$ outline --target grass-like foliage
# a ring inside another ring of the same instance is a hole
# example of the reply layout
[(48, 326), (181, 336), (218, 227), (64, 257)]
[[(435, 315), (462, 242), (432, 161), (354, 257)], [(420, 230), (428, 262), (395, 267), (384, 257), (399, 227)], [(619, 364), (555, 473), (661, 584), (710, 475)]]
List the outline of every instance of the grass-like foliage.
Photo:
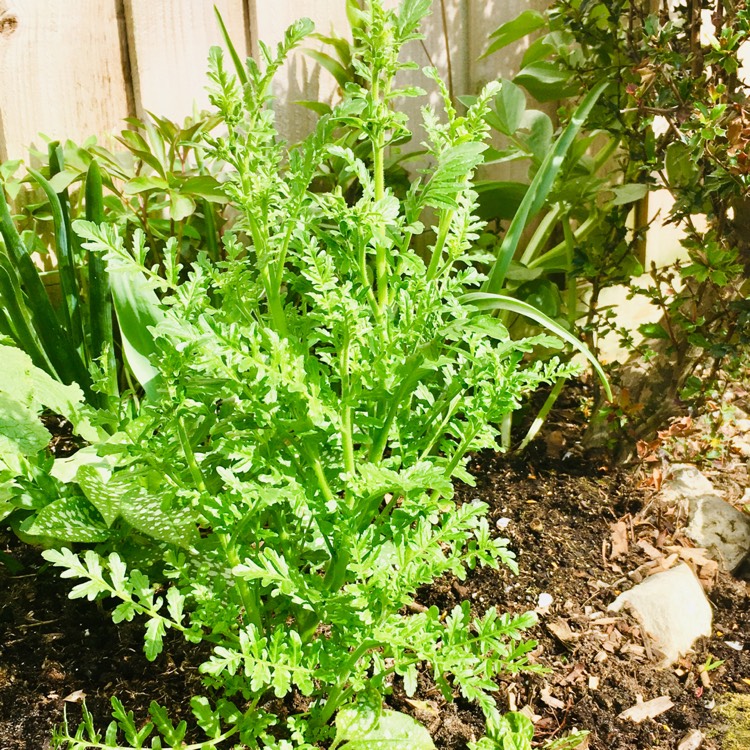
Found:
[[(480, 228), (472, 179), (485, 147), (487, 105), (496, 92), (491, 85), (461, 117), (445, 96), (445, 113), (424, 112), (431, 166), (400, 201), (384, 184), (387, 144), (408, 134), (406, 118), (395, 109), (398, 98), (420, 92), (396, 88), (400, 47), (417, 36), (429, 0), (404, 0), (396, 13), (373, 1), (361, 14), (352, 62), (363, 84), (348, 84), (343, 100), (303, 143), (288, 150), (278, 136), (269, 104), (271, 79), (287, 55), (312, 29), (306, 20), (292, 26), (276, 52), (261, 46), (261, 63), (250, 61), (240, 75), (229, 70), (218, 47), (211, 52), (212, 99), (224, 124), (222, 135), (206, 138), (212, 156), (227, 165), (224, 189), (240, 218), (224, 239), (228, 260), (216, 262), (203, 253), (188, 272), (180, 271), (174, 243), (166, 243), (163, 271), (146, 268), (144, 238), (137, 233), (131, 248), (107, 224), (76, 222), (75, 229), (91, 252), (104, 254), (112, 274), (132, 274), (152, 283), (160, 300), (144, 362), (150, 386), (136, 419), (121, 420), (121, 429), (66, 463), (66, 496), (44, 515), (44, 534), (73, 542), (97, 542), (100, 546), (79, 554), (65, 547), (43, 553), (67, 578), (79, 579), (70, 596), (117, 599), (114, 620), (144, 619), (147, 658), (157, 658), (167, 629), (178, 631), (189, 641), (211, 643), (213, 652), (201, 667), (211, 698), (194, 696), (190, 705), (205, 739), (186, 745), (186, 725), (173, 726), (162, 708), (152, 705), (150, 722), (140, 727), (116, 700), (113, 724), (100, 735), (88, 714), (78, 730), (59, 729), (55, 747), (296, 748), (433, 748), (428, 732), (408, 716), (383, 709), (382, 699), (395, 679), (413, 696), (420, 669), (430, 674), (448, 701), (458, 694), (481, 705), (490, 724), (481, 748), (529, 747), (528, 725), (499, 717), (493, 695), (496, 675), (528, 666), (522, 631), (534, 623), (534, 615), (508, 616), (492, 608), (476, 617), (466, 602), (443, 618), (437, 608), (410, 610), (416, 591), (446, 573), (462, 579), (473, 566), (516, 566), (504, 540), (492, 537), (483, 502), (456, 504), (451, 480), (473, 481), (467, 471), (468, 452), (497, 446), (495, 428), (538, 384), (553, 382), (571, 370), (555, 361), (523, 364), (526, 353), (558, 341), (547, 336), (513, 342), (501, 322), (467, 298), (486, 281), (474, 242)], [(315, 177), (332, 156), (345, 160), (359, 185), (358, 197), (312, 190)], [(365, 163), (338, 141), (355, 130), (372, 146)], [(425, 258), (411, 248), (432, 216), (437, 224)]]

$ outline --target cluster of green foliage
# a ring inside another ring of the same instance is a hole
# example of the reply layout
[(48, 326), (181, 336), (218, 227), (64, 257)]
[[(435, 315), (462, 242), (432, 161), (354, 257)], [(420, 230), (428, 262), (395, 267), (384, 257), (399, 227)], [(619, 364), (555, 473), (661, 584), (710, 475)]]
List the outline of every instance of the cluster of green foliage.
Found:
[[(478, 704), (487, 718), (487, 735), (472, 745), (475, 750), (527, 750), (534, 728), (523, 715), (500, 715), (494, 697), (499, 673), (531, 668), (522, 632), (536, 621), (532, 612), (511, 617), (492, 608), (476, 616), (465, 602), (443, 617), (436, 607), (406, 615), (418, 589), (448, 572), (462, 579), (475, 566), (516, 566), (505, 540), (491, 536), (484, 502), (455, 503), (452, 481), (474, 482), (467, 469), (469, 452), (497, 446), (498, 426), (540, 384), (558, 382), (576, 369), (556, 358), (529, 357), (576, 341), (566, 330), (523, 301), (496, 293), (527, 222), (542, 206), (579, 127), (602, 90), (593, 91), (543, 160), (495, 257), (477, 241), (483, 225), (473, 178), (486, 150), (487, 117), (501, 87), (490, 84), (460, 116), (445, 90), (445, 116), (424, 109), (430, 168), (401, 191), (386, 184), (388, 149), (409, 136), (408, 123), (394, 103), (420, 91), (396, 88), (400, 49), (417, 34), (430, 0), (404, 0), (395, 12), (375, 1), (357, 10), (351, 65), (359, 80), (347, 82), (342, 100), (302, 143), (288, 148), (276, 131), (269, 93), (274, 74), (313, 28), (308, 20), (292, 25), (276, 51), (261, 45), (261, 60), (226, 67), (221, 49), (211, 50), (211, 98), (219, 116), (180, 132), (164, 120), (126, 136), (128, 166), (90, 146), (46, 178), (37, 175), (53, 211), (57, 246), (69, 240), (75, 294), (64, 294), (61, 311), (74, 312), (81, 298), (96, 312), (92, 266), (103, 269), (132, 383), (121, 393), (106, 364), (116, 342), (113, 335), (88, 356), (90, 380), (70, 378), (42, 358), (12, 326), (4, 331), (21, 349), (3, 346), (0, 385), (0, 515), (24, 536), (48, 546), (43, 556), (76, 583), (71, 598), (114, 599), (113, 621), (145, 620), (145, 656), (156, 660), (168, 630), (212, 650), (200, 668), (208, 692), (189, 701), (203, 740), (188, 745), (186, 724), (173, 725), (164, 709), (154, 703), (143, 727), (113, 698), (113, 722), (101, 733), (87, 712), (77, 730), (64, 723), (53, 739), (58, 748), (170, 747), (331, 748), (434, 747), (426, 730), (408, 716), (382, 708), (395, 679), (413, 696), (420, 671), (428, 671), (447, 701), (459, 695)], [(69, 458), (53, 459), (44, 449), (49, 437), (37, 418), (45, 408), (67, 417), (87, 445)], [(497, 310), (526, 314), (559, 335), (512, 339)], [(5, 212), (3, 233), (9, 268), (30, 250)], [(86, 174), (78, 220), (60, 196)], [(96, 164), (102, 160), (113, 195), (105, 202)], [(20, 311), (35, 309), (31, 290), (19, 289)], [(212, 214), (214, 201), (232, 211), (231, 224)], [(81, 294), (84, 263), (88, 264), (89, 297)], [(416, 237), (424, 237), (424, 256), (413, 250)], [(573, 747), (575, 736), (554, 746)]]
[[(218, 123), (218, 117), (199, 119), (180, 128), (170, 121), (152, 115), (153, 124), (131, 118), (118, 140), (127, 150), (116, 154), (90, 140), (83, 145), (50, 143), (44, 166), (22, 179), (16, 177), (21, 161), (6, 162), (0, 168), (4, 189), (0, 194), (0, 332), (29, 354), (35, 365), (65, 384), (79, 383), (89, 404), (100, 406), (114, 405), (120, 393), (137, 385), (139, 354), (143, 357), (145, 327), (153, 323), (158, 301), (136, 276), (110, 272), (100, 254), (87, 252), (71, 225), (77, 218), (117, 224), (124, 236), (131, 238), (136, 230), (144, 233), (146, 247), (144, 262), (166, 274), (161, 247), (164, 242), (175, 248), (177, 261), (193, 262), (200, 249), (217, 261), (221, 256), (221, 233), (226, 220), (221, 210), (228, 200), (202, 153), (198, 139)], [(32, 258), (35, 252), (42, 258), (50, 254), (58, 270), (44, 275)], [(59, 296), (50, 278), (59, 280)], [(45, 159), (45, 154), (34, 153), (36, 159)]]
[[(595, 352), (598, 338), (610, 331), (619, 331), (624, 346), (643, 362), (654, 360), (673, 375), (661, 401), (671, 405), (712, 391), (718, 370), (736, 371), (747, 362), (750, 313), (747, 270), (750, 254), (745, 216), (750, 185), (750, 136), (747, 85), (739, 76), (741, 48), (750, 40), (750, 15), (745, 3), (689, 0), (679, 3), (657, 3), (640, 0), (606, 1), (556, 0), (545, 14), (529, 11), (494, 32), (488, 54), (530, 33), (537, 34), (526, 52), (516, 82), (539, 100), (570, 100), (606, 80), (611, 84), (592, 110), (577, 162), (570, 160), (568, 176), (557, 207), (551, 206), (550, 217), (558, 210), (571, 222), (561, 226), (567, 256), (554, 248), (539, 257), (558, 259), (566, 280), (548, 276), (543, 283), (567, 289), (569, 319)], [(683, 258), (668, 267), (644, 269), (650, 191), (667, 189), (674, 201), (666, 219), (682, 231)], [(641, 325), (641, 344), (618, 322), (616, 311), (598, 307), (603, 288), (639, 277), (647, 269), (651, 282), (632, 289), (663, 313), (660, 323)], [(578, 278), (591, 293), (585, 305), (575, 313), (572, 279)], [(622, 402), (623, 409), (638, 409), (642, 405)], [(586, 153), (594, 143), (599, 151), (593, 158)], [(607, 167), (604, 174), (586, 166)]]

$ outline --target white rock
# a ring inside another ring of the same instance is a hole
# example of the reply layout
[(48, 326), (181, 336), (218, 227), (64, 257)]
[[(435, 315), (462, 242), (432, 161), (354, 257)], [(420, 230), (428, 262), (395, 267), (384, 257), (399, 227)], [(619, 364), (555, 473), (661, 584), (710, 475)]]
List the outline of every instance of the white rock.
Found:
[(537, 605), (537, 609), (546, 609), (550, 607), (553, 602), (553, 597), (551, 594), (544, 592), (546, 593), (540, 593), (538, 598)]
[(678, 745), (677, 750), (698, 750), (702, 747), (704, 739), (705, 739), (703, 733), (699, 730), (693, 729), (684, 736)]
[(661, 490), (662, 497), (667, 500), (686, 501), (690, 499), (706, 495), (719, 496), (711, 482), (692, 464), (673, 464), (670, 476), (663, 484)]
[(708, 549), (711, 556), (731, 572), (737, 568), (750, 551), (750, 516), (735, 508), (723, 499), (710, 482), (696, 467), (690, 464), (675, 464), (671, 470), (671, 476), (663, 485), (661, 495), (664, 501), (679, 504), (688, 515), (689, 521), (685, 532), (698, 546)]
[(737, 509), (719, 497), (708, 495), (690, 500), (690, 520), (685, 532), (698, 546), (708, 549), (712, 556), (731, 572), (739, 566), (750, 551), (750, 516)]
[(617, 612), (626, 607), (635, 615), (652, 649), (660, 652), (662, 657), (661, 666), (668, 666), (690, 650), (697, 638), (712, 635), (712, 610), (700, 583), (689, 567), (683, 563), (667, 571), (653, 575), (642, 583), (623, 593), (609, 606), (609, 610)]

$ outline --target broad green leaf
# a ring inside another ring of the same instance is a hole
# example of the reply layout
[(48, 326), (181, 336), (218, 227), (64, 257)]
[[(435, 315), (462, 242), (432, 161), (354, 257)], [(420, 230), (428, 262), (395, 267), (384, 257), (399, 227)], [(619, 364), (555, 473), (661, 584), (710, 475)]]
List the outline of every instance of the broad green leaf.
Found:
[(562, 167), (566, 155), (574, 141), (578, 132), (601, 95), (608, 86), (610, 81), (604, 81), (589, 92), (576, 109), (569, 123), (543, 161), (505, 235), (496, 260), (490, 272), (490, 277), (483, 287), (487, 291), (496, 293), (502, 288), (507, 270), (514, 257), (523, 232), (528, 222), (542, 207)]
[(314, 49), (305, 49), (304, 52), (307, 56), (314, 60), (334, 77), (340, 87), (343, 89), (350, 80), (350, 75), (340, 62), (334, 59), (329, 55)]
[(188, 547), (195, 541), (197, 533), (192, 512), (187, 509), (172, 508), (166, 513), (162, 508), (162, 504), (160, 499), (151, 495), (147, 490), (140, 488), (134, 488), (123, 493), (120, 500), (120, 514), (130, 525), (147, 535), (153, 538), (183, 547)]
[(213, 177), (209, 176), (198, 176), (189, 178), (178, 184), (180, 192), (193, 196), (197, 196), (212, 202), (222, 203), (228, 201), (226, 193), (221, 183)]
[(99, 512), (109, 527), (120, 514), (121, 499), (124, 489), (120, 483), (108, 481), (110, 474), (109, 469), (102, 472), (92, 464), (85, 464), (80, 466), (76, 476), (76, 480), (86, 497)]
[(195, 202), (189, 195), (185, 195), (175, 191), (169, 191), (169, 212), (170, 218), (174, 221), (181, 221), (194, 213), (196, 206)]
[(434, 750), (435, 746), (426, 728), (410, 716), (399, 712), (387, 710), (383, 711), (378, 721), (373, 726), (370, 712), (363, 713), (356, 708), (343, 708), (337, 715), (335, 724), (337, 729), (336, 744), (343, 742), (341, 750), (405, 750)]
[(16, 475), (22, 473), (21, 464), (21, 459), (35, 455), (39, 451), (43, 450), (50, 440), (50, 434), (40, 422), (38, 414), (20, 404), (6, 393), (0, 391), (0, 469), (6, 468)]
[(537, 110), (529, 110), (524, 113), (521, 125), (523, 129), (519, 135), (538, 163), (541, 163), (550, 152), (552, 146), (554, 127), (550, 118), (547, 114)]
[(154, 364), (158, 352), (153, 334), (150, 329), (162, 321), (164, 315), (154, 290), (135, 262), (130, 260), (121, 240), (112, 227), (79, 220), (73, 223), (73, 228), (79, 236), (85, 240), (84, 247), (92, 252), (104, 252), (107, 261), (113, 300), (120, 330), (125, 359), (129, 367), (149, 398), (156, 399), (161, 383), (161, 374)]
[(648, 185), (639, 183), (629, 183), (612, 188), (615, 197), (612, 203), (613, 206), (624, 205), (638, 201), (645, 197), (649, 191)]
[(640, 325), (638, 329), (641, 334), (647, 338), (662, 339), (668, 340), (670, 337), (668, 332), (660, 323), (645, 323)]
[(161, 177), (149, 176), (140, 176), (132, 179), (127, 182), (124, 187), (124, 193), (128, 195), (132, 195), (147, 191), (156, 190), (162, 191), (167, 190), (169, 186), (167, 181)]
[(482, 57), (486, 57), (531, 33), (544, 27), (546, 23), (545, 17), (536, 10), (525, 10), (514, 19), (501, 25), (490, 36), (490, 45)]
[(45, 407), (70, 419), (75, 419), (83, 402), (83, 393), (76, 384), (64, 385), (33, 365), (30, 357), (18, 348), (0, 345), (0, 391), (9, 394), (19, 403), (32, 410), (40, 411)]
[(495, 127), (504, 134), (509, 136), (514, 134), (521, 125), (526, 108), (526, 97), (523, 91), (511, 81), (503, 80), (500, 90), (493, 100), (493, 113), (496, 119)]
[(558, 66), (554, 63), (542, 60), (532, 63), (521, 70), (519, 74), (515, 76), (514, 81), (525, 88), (537, 101), (544, 102), (557, 100), (573, 96), (579, 92), (579, 85), (572, 81), (570, 72)]
[(548, 317), (554, 319), (558, 317), (560, 313), (561, 299), (559, 289), (553, 282), (546, 278), (529, 281), (521, 285), (515, 293), (516, 297), (534, 306), (535, 308)]
[(109, 538), (110, 533), (101, 515), (87, 499), (77, 496), (60, 498), (47, 505), (39, 512), (31, 525), (26, 531), (33, 536), (45, 536), (64, 541), (87, 543), (102, 542)]

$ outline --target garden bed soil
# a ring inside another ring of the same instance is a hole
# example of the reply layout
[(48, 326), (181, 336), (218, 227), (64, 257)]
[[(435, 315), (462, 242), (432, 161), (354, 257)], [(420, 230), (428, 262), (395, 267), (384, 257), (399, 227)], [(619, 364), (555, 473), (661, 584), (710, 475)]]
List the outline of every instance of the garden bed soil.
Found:
[[(706, 581), (714, 611), (714, 636), (698, 643), (694, 653), (670, 669), (656, 669), (636, 623), (606, 610), (616, 595), (640, 577), (675, 562), (675, 548), (690, 549), (675, 533), (677, 519), (651, 501), (655, 490), (636, 473), (610, 472), (605, 465), (561, 452), (549, 439), (523, 460), (509, 461), (496, 456), (476, 456), (471, 467), (478, 486), (458, 488), (461, 502), (481, 498), (490, 504), (490, 518), (519, 554), (520, 574), (479, 569), (462, 582), (445, 578), (418, 594), (418, 604), (449, 610), (465, 598), (479, 614), (493, 604), (501, 611), (519, 612), (536, 608), (543, 593), (552, 597), (550, 606), (539, 608), (540, 623), (529, 635), (539, 641), (531, 660), (551, 670), (546, 674), (523, 673), (503, 679), (497, 696), (502, 709), (523, 710), (535, 721), (537, 741), (559, 736), (574, 728), (589, 730), (588, 750), (674, 750), (691, 728), (705, 733), (704, 750), (721, 750), (721, 725), (716, 707), (726, 693), (750, 695), (750, 613), (747, 576), (718, 573)], [(175, 719), (188, 718), (188, 696), (201, 691), (194, 648), (173, 637), (167, 640), (165, 652), (151, 665), (142, 654), (142, 633), (136, 623), (113, 626), (104, 607), (67, 599), (69, 584), (43, 565), (39, 553), (3, 531), (0, 546), (14, 565), (0, 565), (0, 746), (4, 750), (40, 750), (49, 746), (50, 733), (66, 708), (74, 726), (83, 698), (103, 729), (109, 720), (109, 697), (116, 694), (142, 720), (152, 699), (168, 707)], [(480, 734), (483, 723), (476, 709), (459, 699), (447, 706), (424, 674), (415, 700), (407, 699), (398, 683), (389, 699), (394, 708), (411, 712), (428, 726), (440, 750), (460, 750)], [(675, 707), (638, 725), (617, 716), (637, 702), (668, 695)], [(700, 668), (708, 659), (725, 662), (701, 678)]]

